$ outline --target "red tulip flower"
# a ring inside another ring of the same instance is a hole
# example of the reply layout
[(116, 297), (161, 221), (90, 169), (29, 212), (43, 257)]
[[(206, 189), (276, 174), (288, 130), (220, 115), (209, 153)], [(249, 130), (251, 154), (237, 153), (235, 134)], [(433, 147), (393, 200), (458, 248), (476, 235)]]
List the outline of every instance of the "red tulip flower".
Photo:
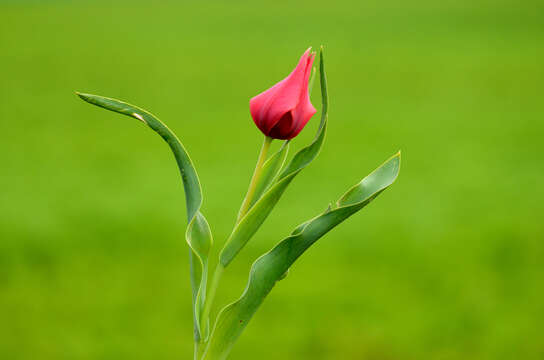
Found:
[(302, 56), (297, 66), (286, 78), (267, 90), (254, 97), (250, 101), (250, 112), (253, 119), (258, 128), (267, 136), (272, 138), (285, 140), (293, 138), (298, 135), (316, 111), (310, 101), (308, 87), (308, 83), (315, 55), (315, 53), (310, 53), (311, 47)]

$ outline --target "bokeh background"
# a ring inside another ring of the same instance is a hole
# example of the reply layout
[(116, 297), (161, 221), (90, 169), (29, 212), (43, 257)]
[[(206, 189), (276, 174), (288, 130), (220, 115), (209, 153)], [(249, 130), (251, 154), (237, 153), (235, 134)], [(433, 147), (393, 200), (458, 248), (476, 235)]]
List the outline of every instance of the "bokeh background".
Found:
[[(262, 137), (249, 118), (248, 99), (288, 75), (305, 48), (325, 44), (331, 101), (329, 133), (320, 157), (295, 180), (267, 222), (226, 274), (218, 300), (224, 304), (237, 298), (244, 288), (250, 263), (304, 220), (311, 218), (399, 149), (403, 151), (402, 172), (396, 184), (372, 204), (327, 235), (296, 263), (287, 279), (279, 283), (245, 331), (232, 354), (232, 359), (544, 359), (544, 297), (543, 164), (541, 152), (544, 136), (544, 5), (541, 1), (466, 0), (266, 1), (18, 1), (0, 1), (0, 359), (191, 359), (192, 331), (183, 194), (175, 162), (164, 142), (140, 122), (87, 105), (74, 95), (74, 89), (119, 98), (153, 111), (178, 133), (197, 165), (205, 194), (204, 212), (212, 225), (217, 246), (228, 236), (252, 172)], [(317, 116), (293, 143), (296, 149), (309, 142), (317, 126)], [(313, 91), (314, 103), (319, 108), (319, 91)]]

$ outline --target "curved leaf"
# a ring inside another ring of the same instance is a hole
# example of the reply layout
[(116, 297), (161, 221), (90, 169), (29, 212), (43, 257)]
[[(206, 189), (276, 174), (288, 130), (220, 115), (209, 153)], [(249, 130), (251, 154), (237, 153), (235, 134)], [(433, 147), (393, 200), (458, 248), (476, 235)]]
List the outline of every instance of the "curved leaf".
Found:
[(200, 183), (194, 166), (185, 148), (176, 136), (168, 127), (152, 114), (133, 105), (114, 99), (90, 94), (76, 93), (80, 98), (89, 103), (140, 120), (160, 135), (169, 145), (176, 159), (181, 175), (185, 193), (188, 224), (185, 236), (190, 249), (190, 256), (191, 282), (193, 290), (193, 311), (195, 322), (195, 339), (199, 341), (208, 337), (202, 330), (209, 327), (199, 323), (205, 300), (209, 253), (213, 242), (211, 231), (208, 223), (200, 211), (202, 200), (202, 193)]
[(220, 265), (226, 268), (257, 231), (276, 205), (288, 186), (295, 177), (299, 173), (317, 157), (324, 141), (328, 116), (328, 98), (326, 78), (323, 59), (323, 51), (321, 48), (320, 55), (320, 73), (322, 100), (323, 105), (320, 124), (315, 137), (312, 143), (298, 152), (289, 163), (266, 193), (261, 197), (238, 223), (227, 241), (220, 254)]
[(352, 188), (338, 200), (335, 208), (330, 207), (322, 214), (300, 225), (285, 239), (278, 244), (273, 249), (256, 260), (251, 268), (248, 284), (242, 296), (235, 302), (225, 307), (219, 314), (205, 354), (203, 359), (218, 360), (226, 359), (233, 345), (267, 295), (269, 294), (277, 281), (281, 280), (294, 262), (313, 244), (325, 234), (350, 216), (364, 207), (394, 182), (397, 177), (400, 167), (400, 153), (398, 153)]

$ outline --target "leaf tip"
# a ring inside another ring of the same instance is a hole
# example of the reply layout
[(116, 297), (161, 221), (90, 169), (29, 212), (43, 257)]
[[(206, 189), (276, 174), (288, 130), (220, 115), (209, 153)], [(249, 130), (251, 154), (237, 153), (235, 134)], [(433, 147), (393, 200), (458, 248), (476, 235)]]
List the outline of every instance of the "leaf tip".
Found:
[(394, 155), (393, 155), (389, 161), (394, 161), (393, 168), (393, 178), (391, 182), (391, 185), (397, 179), (400, 172), (401, 160), (401, 152), (400, 150)]
[(80, 98), (85, 101), (89, 102), (90, 98), (90, 95), (85, 93), (82, 93), (78, 91), (75, 91), (75, 94)]
[(392, 156), (392, 160), (394, 158), (398, 160), (399, 164), (400, 164), (402, 156), (401, 155), (401, 150), (398, 150), (397, 153), (396, 153)]

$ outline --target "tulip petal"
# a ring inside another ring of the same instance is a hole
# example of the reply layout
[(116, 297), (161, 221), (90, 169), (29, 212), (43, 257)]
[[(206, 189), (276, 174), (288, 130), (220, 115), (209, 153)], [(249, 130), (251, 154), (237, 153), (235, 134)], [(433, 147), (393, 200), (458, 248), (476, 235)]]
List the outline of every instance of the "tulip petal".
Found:
[[(289, 115), (288, 113), (296, 109), (301, 102), (304, 103), (309, 102), (308, 89), (308, 81), (315, 55), (310, 53), (309, 48), (302, 56), (294, 70), (284, 79), (269, 89), (254, 97), (250, 101), (250, 113), (256, 125), (265, 135), (280, 139), (290, 139), (301, 130), (308, 121), (315, 111), (309, 116), (297, 116), (293, 113)], [(286, 120), (289, 124), (283, 124), (276, 128), (276, 124)], [(309, 107), (303, 106), (299, 111), (306, 111)], [(301, 120), (305, 124), (300, 125)]]
[(294, 115), (294, 122), (296, 125), (295, 127), (289, 135), (288, 139), (294, 138), (299, 134), (309, 121), (316, 112), (316, 110), (313, 106), (308, 100), (306, 103), (301, 104), (301, 106), (293, 111)]
[(294, 121), (296, 125), (295, 129), (289, 135), (289, 139), (297, 136), (300, 132), (306, 125), (309, 121), (312, 116), (316, 113), (316, 109), (312, 104), (309, 97), (308, 87), (309, 77), (310, 77), (314, 59), (316, 54), (312, 54), (308, 62), (303, 82), (305, 88), (300, 94), (300, 100), (296, 107), (293, 111), (295, 120)]
[(274, 86), (250, 99), (250, 112), (253, 119), (255, 123), (260, 130), (266, 134), (270, 129), (266, 125), (266, 119), (263, 115), (263, 111), (267, 105), (269, 107), (270, 99), (281, 89), (282, 85), (285, 80), (282, 81), (274, 85)]
[(292, 112), (290, 111), (285, 113), (279, 121), (274, 126), (269, 132), (269, 136), (273, 138), (281, 139), (285, 139), (289, 138), (289, 134), (291, 134), (296, 127), (296, 123)]

